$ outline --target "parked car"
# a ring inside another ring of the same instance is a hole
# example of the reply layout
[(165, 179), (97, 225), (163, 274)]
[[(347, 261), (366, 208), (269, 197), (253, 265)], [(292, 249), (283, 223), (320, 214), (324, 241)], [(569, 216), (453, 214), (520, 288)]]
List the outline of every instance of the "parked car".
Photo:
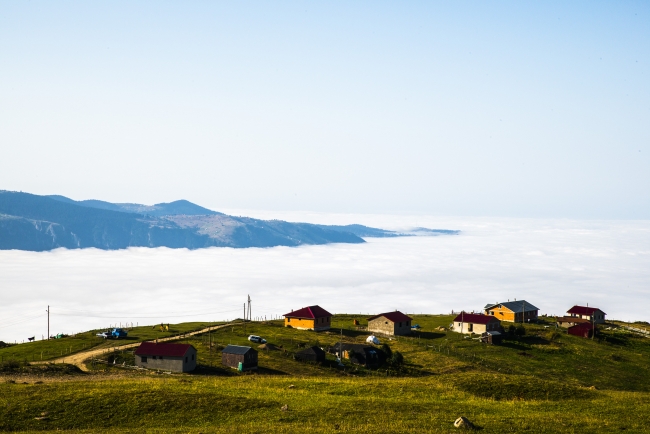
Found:
[(99, 337), (106, 339), (112, 337), (111, 332), (107, 331), (99, 333), (97, 333), (96, 336)]
[(249, 341), (257, 343), (262, 344), (266, 343), (267, 341), (259, 336), (255, 335), (250, 335), (248, 338)]

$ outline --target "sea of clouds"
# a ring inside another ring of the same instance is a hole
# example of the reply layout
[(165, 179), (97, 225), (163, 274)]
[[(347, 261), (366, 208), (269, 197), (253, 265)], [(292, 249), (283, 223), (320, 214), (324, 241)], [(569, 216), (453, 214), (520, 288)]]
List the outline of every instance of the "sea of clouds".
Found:
[(117, 251), (59, 249), (49, 252), (0, 251), (0, 340), (20, 342), (33, 335), (39, 339), (47, 333), (46, 308), (51, 308), (51, 333), (70, 333), (117, 324), (223, 320), (242, 317), (247, 294), (251, 296), (253, 317), (271, 318), (308, 305), (318, 304), (332, 312), (370, 314), (398, 309), (408, 313), (448, 313), (454, 310), (479, 310), (487, 303), (524, 298), (540, 308), (542, 314), (562, 314), (575, 303), (600, 307), (613, 319), (650, 321), (650, 221), (595, 221), (326, 214), (306, 213), (272, 213), (232, 210), (231, 214), (333, 224), (358, 223), (393, 229), (416, 227), (459, 229), (461, 235), (370, 239), (364, 244), (339, 244), (316, 246), (238, 249), (212, 248), (199, 250), (134, 248)]

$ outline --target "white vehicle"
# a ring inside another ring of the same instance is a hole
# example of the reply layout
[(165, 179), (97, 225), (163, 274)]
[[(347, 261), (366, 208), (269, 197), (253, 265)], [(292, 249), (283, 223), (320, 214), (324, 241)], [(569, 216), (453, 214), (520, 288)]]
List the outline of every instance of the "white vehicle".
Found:
[(255, 335), (250, 335), (248, 338), (249, 341), (257, 343), (262, 344), (266, 343), (267, 341), (259, 336)]

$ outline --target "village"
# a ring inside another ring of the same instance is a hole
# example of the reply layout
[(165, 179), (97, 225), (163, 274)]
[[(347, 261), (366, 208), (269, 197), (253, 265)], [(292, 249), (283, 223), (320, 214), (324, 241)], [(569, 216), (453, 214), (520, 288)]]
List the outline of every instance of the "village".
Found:
[[(413, 323), (413, 318), (399, 311), (393, 311), (376, 314), (366, 319), (368, 326), (359, 326), (359, 319), (352, 320), (356, 330), (367, 333), (364, 343), (352, 343), (340, 341), (328, 347), (310, 346), (292, 354), (294, 360), (320, 363), (325, 362), (328, 353), (333, 356), (340, 367), (344, 367), (341, 360), (347, 360), (352, 364), (371, 369), (387, 365), (396, 365), (395, 356), (387, 343), (399, 336), (411, 336), (421, 331), (422, 326)], [(539, 308), (524, 300), (515, 300), (485, 305), (483, 312), (459, 312), (448, 327), (438, 326), (437, 331), (450, 331), (488, 345), (500, 345), (505, 335), (525, 334), (522, 324), (535, 324), (540, 322)], [(198, 358), (197, 349), (192, 344), (159, 342), (155, 341), (143, 341), (134, 352), (134, 365), (139, 368), (175, 372), (191, 372), (196, 369)], [(598, 334), (598, 326), (604, 324), (606, 313), (599, 308), (577, 305), (568, 309), (565, 316), (553, 318), (554, 325), (544, 325), (545, 328), (565, 329), (568, 334), (592, 340)], [(257, 370), (259, 366), (258, 351), (278, 350), (279, 346), (257, 335), (248, 335), (251, 345), (227, 345), (221, 351), (221, 365), (243, 372)], [(332, 328), (333, 314), (320, 306), (313, 305), (284, 314), (284, 327), (307, 332), (329, 332)], [(112, 332), (127, 334), (121, 329)], [(260, 344), (254, 349), (252, 343)]]

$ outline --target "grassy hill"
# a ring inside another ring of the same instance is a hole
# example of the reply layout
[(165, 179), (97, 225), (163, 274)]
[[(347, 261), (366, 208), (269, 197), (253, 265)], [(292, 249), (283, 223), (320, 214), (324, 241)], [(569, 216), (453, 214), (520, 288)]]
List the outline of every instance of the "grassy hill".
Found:
[[(295, 432), (299, 431), (380, 433), (453, 432), (453, 420), (464, 414), (484, 432), (648, 432), (650, 428), (650, 339), (620, 329), (606, 330), (594, 341), (572, 336), (547, 324), (527, 325), (525, 336), (507, 338), (502, 346), (489, 346), (453, 333), (435, 329), (450, 324), (451, 316), (413, 315), (423, 329), (412, 337), (386, 341), (393, 350), (403, 353), (406, 364), (401, 368), (369, 370), (345, 362), (345, 368), (339, 368), (331, 355), (323, 365), (294, 361), (292, 354), (308, 345), (330, 346), (338, 341), (363, 342), (368, 333), (353, 326), (353, 319), (365, 319), (355, 315), (336, 315), (331, 332), (317, 333), (284, 328), (280, 321), (242, 324), (182, 340), (197, 347), (200, 367), (194, 374), (163, 374), (135, 371), (118, 367), (133, 360), (131, 352), (117, 352), (106, 357), (117, 365), (95, 364), (93, 374), (66, 374), (67, 381), (55, 381), (38, 373), (41, 367), (21, 368), (24, 374), (8, 373), (0, 387), (0, 430), (25, 431), (68, 429), (119, 432)], [(280, 350), (259, 352), (260, 372), (242, 374), (221, 366), (220, 348), (228, 344), (248, 344), (247, 335), (258, 333)], [(130, 336), (148, 340), (162, 334), (150, 326), (131, 331)], [(31, 343), (0, 349), (0, 355), (37, 345), (54, 345), (50, 343)], [(172, 325), (172, 330), (196, 330), (201, 324)], [(74, 338), (65, 338), (54, 344), (63, 345)], [(288, 411), (280, 410), (286, 403)]]

